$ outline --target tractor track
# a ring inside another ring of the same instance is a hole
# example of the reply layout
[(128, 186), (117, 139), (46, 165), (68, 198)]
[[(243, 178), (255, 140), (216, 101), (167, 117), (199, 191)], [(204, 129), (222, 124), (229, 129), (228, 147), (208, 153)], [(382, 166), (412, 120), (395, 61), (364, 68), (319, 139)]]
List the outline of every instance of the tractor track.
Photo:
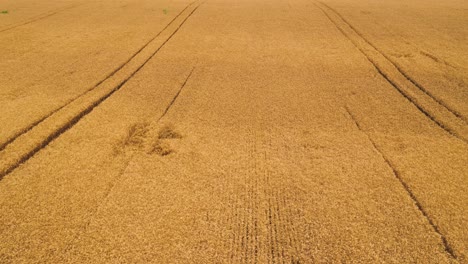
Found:
[[(366, 58), (373, 66), (380, 75), (407, 100), (436, 125), (452, 136), (468, 144), (467, 134), (468, 130), (465, 121), (461, 118), (459, 114), (446, 107), (428, 93), (423, 87), (413, 80), (385, 55), (381, 52), (358, 32), (335, 11), (323, 3), (315, 4), (332, 23)], [(333, 11), (338, 18), (332, 18), (331, 12), (326, 10), (326, 8)]]
[[(96, 206), (93, 212), (90, 217), (83, 226), (76, 234), (71, 241), (65, 248), (64, 251), (66, 252), (70, 250), (75, 242), (77, 241), (81, 234), (85, 233), (89, 228), (90, 225), (103, 205), (108, 201), (109, 197), (115, 188), (117, 184), (119, 184), (126, 171), (130, 164), (134, 160), (135, 152), (128, 154), (121, 169), (117, 174), (115, 178), (105, 191), (100, 203)], [(182, 84), (179, 88), (178, 91), (171, 101), (167, 106), (164, 111), (156, 121), (151, 125), (154, 126), (159, 123), (162, 118), (166, 115), (169, 110), (174, 104), (179, 95), (182, 90), (186, 85), (192, 74), (195, 68), (191, 70)]]
[(82, 5), (85, 5), (83, 4), (85, 3), (81, 4), (70, 5), (66, 7), (52, 11), (43, 13), (29, 20), (21, 22), (17, 24), (6, 26), (5, 28), (1, 29), (0, 28), (0, 33), (13, 29), (26, 25), (45, 19), (55, 15), (64, 11), (66, 11)]
[[(104, 87), (107, 82), (115, 82), (108, 88), (93, 98), (92, 93), (88, 98), (81, 96), (60, 109), (55, 111), (51, 116), (45, 118), (34, 127), (23, 133), (17, 138), (6, 145), (0, 155), (2, 161), (0, 164), (0, 180), (6, 175), (10, 173), (33, 156), (39, 151), (72, 127), (113, 94), (121, 88), (155, 56), (164, 46), (180, 29), (199, 7), (202, 3), (193, 8), (189, 13), (161, 44), (150, 50), (151, 54), (147, 57), (141, 58), (142, 62), (132, 66), (137, 69), (130, 69), (128, 74), (122, 79), (118, 79), (121, 71), (117, 70), (111, 77), (100, 82)], [(192, 2), (158, 34), (158, 36), (164, 32), (182, 13), (196, 2)], [(132, 58), (126, 64), (119, 68), (122, 69), (126, 66), (131, 67)], [(144, 51), (152, 42), (151, 40), (146, 46), (141, 49), (140, 52)], [(29, 140), (29, 133), (33, 133), (34, 140)], [(45, 127), (46, 132), (40, 130), (39, 126)], [(51, 131), (47, 131), (49, 127), (56, 128)], [(166, 112), (166, 113), (175, 100), (174, 98)], [(135, 59), (141, 53), (137, 53), (133, 58)], [(152, 40), (154, 41), (158, 40), (156, 35)], [(32, 141), (39, 141), (29, 144), (27, 144)], [(86, 102), (80, 104), (79, 100)], [(23, 145), (27, 145), (25, 150)], [(95, 87), (92, 91), (99, 87)], [(78, 105), (75, 106), (73, 102)], [(79, 109), (72, 109), (74, 107)]]
[(86, 90), (82, 93), (73, 98), (67, 102), (63, 105), (55, 109), (49, 113), (35, 121), (27, 127), (16, 133), (5, 141), (0, 143), (0, 151), (6, 148), (5, 147), (11, 143), (19, 137), (28, 132), (35, 127), (45, 120), (65, 107), (70, 104), (71, 104), (87, 94), (96, 88), (104, 82), (115, 75), (119, 71), (146, 48), (146, 47), (158, 37), (188, 8), (196, 2), (195, 0), (188, 5), (177, 15), (160, 31), (127, 59), (126, 61), (121, 64), (106, 76), (91, 87)]
[(379, 154), (386, 164), (391, 170), (394, 176), (400, 183), (406, 192), (422, 215), (427, 221), (434, 231), (440, 238), (446, 252), (453, 259), (457, 260), (457, 257), (452, 247), (445, 236), (440, 230), (438, 226), (437, 226), (424, 208), (421, 203), (406, 182), (405, 182), (396, 168), (390, 161), (378, 146), (374, 140), (362, 127), (347, 106), (344, 107), (349, 117), (353, 122), (357, 129), (365, 135), (374, 148)]
[(165, 117), (168, 112), (172, 107), (182, 91), (186, 85), (192, 74), (195, 68), (192, 68), (192, 69), (179, 89), (171, 101), (168, 105), (163, 113), (158, 120), (159, 121), (164, 117)]
[[(431, 98), (440, 105), (447, 109), (450, 112), (458, 118), (466, 122), (464, 118), (459, 112), (452, 109), (444, 102), (435, 96), (427, 89), (418, 82), (411, 77), (410, 77), (408, 73), (401, 68), (396, 62), (391, 59), (371, 42), (366, 38), (364, 37), (362, 33), (358, 30), (350, 23), (338, 12), (333, 8), (323, 2), (319, 2), (323, 5), (329, 9), (333, 12), (339, 17), (360, 37), (368, 44), (377, 51), (401, 73), (404, 77), (425, 94)], [(430, 54), (426, 53), (425, 54), (435, 60), (439, 60)]]

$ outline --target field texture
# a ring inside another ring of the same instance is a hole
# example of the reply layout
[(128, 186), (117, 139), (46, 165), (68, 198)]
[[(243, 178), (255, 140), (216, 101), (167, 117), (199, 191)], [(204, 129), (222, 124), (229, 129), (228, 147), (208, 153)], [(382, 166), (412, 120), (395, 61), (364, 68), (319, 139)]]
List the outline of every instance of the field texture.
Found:
[(414, 263), (468, 263), (468, 2), (463, 0), (387, 0), (209, 0), (205, 1), (165, 0), (5, 0), (0, 3), (0, 194), (0, 263)]

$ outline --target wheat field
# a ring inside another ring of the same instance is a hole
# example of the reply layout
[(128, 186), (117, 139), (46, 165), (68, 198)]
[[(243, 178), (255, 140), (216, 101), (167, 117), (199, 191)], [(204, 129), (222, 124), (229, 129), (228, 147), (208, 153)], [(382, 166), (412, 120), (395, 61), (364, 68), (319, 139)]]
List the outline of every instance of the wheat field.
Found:
[(385, 0), (188, 0), (3, 0), (0, 4), (0, 184), (0, 263), (443, 263), (468, 263), (468, 2), (463, 0)]

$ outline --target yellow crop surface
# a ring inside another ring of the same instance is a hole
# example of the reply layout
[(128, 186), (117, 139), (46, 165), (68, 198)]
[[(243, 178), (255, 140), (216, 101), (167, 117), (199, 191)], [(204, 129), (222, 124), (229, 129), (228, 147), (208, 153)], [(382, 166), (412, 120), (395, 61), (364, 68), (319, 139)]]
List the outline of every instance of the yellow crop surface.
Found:
[(205, 1), (135, 0), (20, 0), (0, 2), (0, 186), (0, 263), (445, 263), (468, 263), (468, 1), (385, 0), (209, 0)]

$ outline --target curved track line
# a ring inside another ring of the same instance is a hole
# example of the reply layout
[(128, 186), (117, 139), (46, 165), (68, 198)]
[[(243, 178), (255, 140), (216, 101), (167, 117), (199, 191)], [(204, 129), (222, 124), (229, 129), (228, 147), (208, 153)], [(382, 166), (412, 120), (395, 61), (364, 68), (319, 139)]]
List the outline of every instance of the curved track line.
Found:
[(88, 93), (97, 87), (105, 81), (113, 76), (126, 65), (154, 40), (163, 32), (188, 8), (193, 5), (197, 1), (193, 1), (188, 5), (176, 16), (160, 31), (153, 37), (148, 41), (130, 57), (123, 63), (116, 68), (110, 73), (101, 80), (99, 81), (90, 88), (86, 90), (82, 93), (68, 101), (63, 105), (50, 112), (44, 116), (40, 118), (25, 128), (16, 133), (5, 141), (0, 143), (0, 152), (4, 149), (11, 143), (16, 139), (22, 135), (28, 132), (35, 127), (51, 116), (65, 107)]
[(386, 59), (409, 81), (415, 86), (428, 96), (432, 98), (436, 102), (445, 108), (454, 115), (466, 123), (466, 119), (456, 110), (450, 108), (446, 103), (439, 99), (435, 96), (418, 82), (411, 77), (395, 62), (391, 59), (366, 38), (364, 37), (362, 33), (353, 26), (338, 12), (334, 9), (328, 5), (322, 2), (319, 2), (325, 6), (333, 12), (338, 16), (353, 30), (366, 42), (382, 55)]
[(83, 3), (81, 4), (79, 4), (71, 5), (67, 7), (60, 9), (58, 9), (54, 11), (41, 14), (29, 20), (24, 22), (19, 22), (21, 23), (17, 24), (10, 26), (5, 27), (7, 28), (0, 29), (0, 33), (26, 25), (39, 21), (57, 14), (64, 11), (83, 5), (85, 4)]
[[(89, 218), (84, 224), (80, 231), (76, 233), (72, 240), (65, 246), (64, 251), (66, 252), (70, 250), (72, 246), (75, 242), (81, 235), (87, 231), (91, 223), (94, 219), (98, 213), (101, 207), (104, 206), (117, 184), (118, 184), (125, 173), (129, 165), (133, 160), (135, 154), (133, 152), (128, 158), (125, 162), (125, 164), (112, 182), (111, 184), (105, 192), (103, 197), (101, 198), (101, 202), (97, 204), (94, 210), (91, 214)], [(188, 75), (171, 101), (167, 106), (163, 114), (151, 125), (157, 124), (167, 113), (172, 106), (187, 83), (191, 76), (195, 68), (193, 68)]]
[[(374, 67), (379, 74), (390, 84), (407, 100), (412, 104), (422, 113), (427, 117), (435, 124), (442, 129), (452, 136), (464, 142), (464, 143), (468, 143), (468, 141), (465, 136), (446, 124), (437, 118), (426, 109), (418, 103), (416, 99), (396, 83), (390, 75), (373, 59), (368, 55), (369, 51), (366, 52), (365, 47), (362, 47), (345, 32), (331, 17), (320, 5), (316, 4), (316, 5), (334, 25), (346, 38), (350, 40), (353, 45), (359, 50)], [(380, 55), (389, 63), (394, 66), (383, 54), (368, 43), (368, 41), (363, 38), (350, 26), (351, 30), (363, 41), (367, 43)], [(402, 74), (401, 76), (410, 83), (414, 85), (414, 83)], [(454, 113), (444, 107), (443, 109), (447, 110), (450, 115)], [(401, 74), (401, 72), (395, 67), (396, 71)], [(462, 120), (454, 116), (458, 120)], [(433, 99), (432, 96), (428, 98)], [(458, 129), (461, 127), (457, 127)]]
[(454, 250), (440, 230), (426, 211), (413, 192), (406, 182), (402, 178), (400, 174), (395, 167), (383, 153), (369, 134), (363, 130), (361, 126), (355, 117), (351, 112), (347, 106), (345, 106), (345, 109), (348, 114), (350, 118), (358, 129), (360, 131), (364, 134), (373, 146), (373, 147), (380, 155), (387, 165), (392, 171), (394, 176), (400, 183), (412, 200), (416, 206), (423, 216), (428, 222), (441, 239), (445, 250), (448, 255), (454, 259), (458, 259), (454, 251)]
[(51, 142), (70, 129), (84, 117), (89, 114), (92, 110), (98, 106), (113, 94), (119, 90), (157, 54), (165, 45), (180, 29), (199, 7), (202, 4), (198, 4), (188, 15), (159, 47), (147, 58), (144, 61), (136, 70), (132, 71), (128, 77), (118, 83), (118, 85), (89, 105), (88, 105), (82, 110), (65, 123), (61, 124), (54, 124), (58, 127), (45, 138), (41, 138), (40, 143), (32, 147), (32, 149), (28, 150), (24, 153), (19, 154), (19, 158), (10, 164), (7, 164), (4, 168), (0, 168), (0, 180), (29, 159)]
[(440, 58), (433, 54), (427, 51), (426, 51), (418, 45), (412, 42), (410, 44), (418, 50), (420, 54), (428, 58), (429, 58), (435, 62), (440, 64), (440, 63), (451, 68), (455, 70), (458, 70), (458, 67), (453, 65), (444, 59)]

